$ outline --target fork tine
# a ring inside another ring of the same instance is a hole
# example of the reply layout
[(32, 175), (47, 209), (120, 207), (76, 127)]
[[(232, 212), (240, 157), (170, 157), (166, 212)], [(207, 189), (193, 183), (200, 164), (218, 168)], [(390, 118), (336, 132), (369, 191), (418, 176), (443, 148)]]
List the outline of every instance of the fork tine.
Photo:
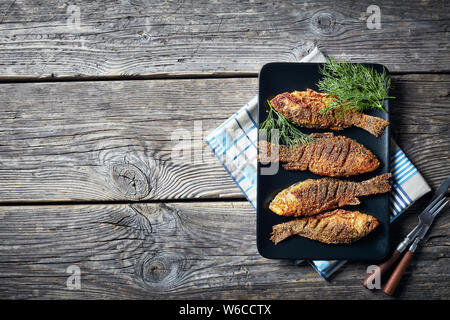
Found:
[(440, 206), (436, 211), (432, 213), (432, 217), (435, 217), (438, 213), (442, 211), (450, 201), (450, 200), (448, 200)]
[(439, 196), (430, 203), (430, 207), (433, 206), (438, 202), (444, 198), (444, 194), (440, 194)]
[(442, 199), (434, 205), (433, 206), (432, 208), (428, 210), (431, 214), (432, 213), (446, 200), (444, 198)]
[(424, 210), (424, 212), (431, 210), (431, 208), (435, 206), (435, 204), (443, 198), (444, 194), (441, 194), (429, 204)]

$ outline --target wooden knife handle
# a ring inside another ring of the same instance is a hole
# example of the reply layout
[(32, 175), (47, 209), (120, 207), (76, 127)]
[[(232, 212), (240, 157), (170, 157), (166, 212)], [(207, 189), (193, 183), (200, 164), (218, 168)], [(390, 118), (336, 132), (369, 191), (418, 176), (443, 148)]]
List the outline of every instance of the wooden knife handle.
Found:
[(383, 292), (389, 295), (393, 295), (402, 276), (406, 269), (414, 254), (414, 252), (408, 250), (407, 252), (399, 263), (394, 271), (383, 289)]
[[(384, 274), (400, 256), (401, 252), (397, 250), (395, 250), (389, 259), (383, 263), (379, 265), (380, 276)], [(363, 283), (364, 287), (368, 288), (368, 283), (372, 283), (374, 279), (376, 270), (375, 272), (375, 269), (372, 273), (367, 276)]]

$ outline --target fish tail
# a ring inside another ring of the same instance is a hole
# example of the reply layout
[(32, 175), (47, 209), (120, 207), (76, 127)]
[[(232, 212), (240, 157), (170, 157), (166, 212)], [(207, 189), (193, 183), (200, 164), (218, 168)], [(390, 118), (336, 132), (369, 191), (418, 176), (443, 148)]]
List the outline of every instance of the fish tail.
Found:
[(279, 225), (274, 225), (272, 229), (273, 229), (270, 239), (275, 245), (289, 237), (295, 234), (294, 229), (293, 231), (292, 225), (294, 221), (290, 221), (290, 222), (278, 224)]
[(361, 182), (359, 185), (359, 195), (361, 196), (368, 195), (385, 193), (391, 190), (391, 186), (389, 180), (392, 176), (392, 174), (390, 173), (386, 173), (381, 175), (380, 175), (365, 181)]
[(272, 144), (272, 143), (265, 141), (260, 141), (258, 144), (258, 153), (257, 157), (259, 162), (263, 163), (278, 162), (280, 161), (279, 156), (280, 148), (282, 146)]
[(389, 122), (385, 120), (378, 117), (376, 117), (364, 114), (361, 114), (361, 117), (358, 117), (358, 120), (354, 125), (367, 131), (374, 135), (374, 136), (379, 137), (383, 132), (387, 125), (389, 125)]

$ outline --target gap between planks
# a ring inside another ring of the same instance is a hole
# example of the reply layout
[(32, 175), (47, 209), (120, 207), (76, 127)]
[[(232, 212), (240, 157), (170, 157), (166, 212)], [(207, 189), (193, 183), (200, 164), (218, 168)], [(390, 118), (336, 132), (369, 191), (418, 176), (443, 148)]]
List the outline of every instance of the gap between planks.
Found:
[[(0, 84), (19, 83), (43, 83), (72, 82), (95, 81), (125, 81), (148, 80), (173, 80), (206, 79), (217, 79), (248, 78), (257, 78), (259, 73), (249, 72), (236, 73), (234, 72), (226, 72), (224, 73), (210, 73), (178, 74), (164, 74), (142, 75), (132, 75), (110, 76), (85, 76), (51, 77), (53, 76), (45, 77), (0, 77)], [(390, 71), (390, 75), (438, 74), (450, 74), (450, 70), (435, 70), (431, 71)]]
[(72, 205), (76, 206), (81, 205), (123, 205), (142, 204), (163, 203), (167, 204), (176, 203), (211, 203), (240, 202), (249, 202), (244, 196), (240, 197), (214, 198), (194, 198), (172, 199), (159, 199), (137, 200), (136, 201), (130, 200), (85, 200), (75, 201), (73, 200), (67, 201), (10, 201), (0, 202), (0, 207), (29, 206), (59, 206), (63, 205), (68, 206)]

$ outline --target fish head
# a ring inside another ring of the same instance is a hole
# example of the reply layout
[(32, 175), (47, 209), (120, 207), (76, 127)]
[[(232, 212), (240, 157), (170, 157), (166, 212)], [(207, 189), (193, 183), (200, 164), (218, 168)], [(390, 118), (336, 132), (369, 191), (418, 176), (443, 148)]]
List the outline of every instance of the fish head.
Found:
[(348, 167), (359, 168), (359, 174), (373, 171), (379, 167), (380, 163), (377, 157), (369, 150), (363, 146), (355, 142), (352, 159), (349, 161), (352, 163), (347, 163)]
[(356, 215), (355, 224), (355, 228), (360, 235), (364, 236), (368, 234), (379, 226), (379, 224), (378, 220), (374, 217), (373, 216), (361, 213), (358, 212), (358, 215)]
[(359, 159), (360, 163), (360, 168), (362, 168), (366, 171), (363, 172), (371, 172), (378, 168), (380, 164), (379, 160), (377, 159), (375, 155), (372, 154), (372, 156), (363, 156)]
[(282, 216), (291, 216), (295, 215), (295, 210), (297, 206), (296, 204), (297, 198), (289, 191), (291, 190), (284, 190), (278, 194), (272, 201), (269, 206), (269, 209), (275, 213)]

